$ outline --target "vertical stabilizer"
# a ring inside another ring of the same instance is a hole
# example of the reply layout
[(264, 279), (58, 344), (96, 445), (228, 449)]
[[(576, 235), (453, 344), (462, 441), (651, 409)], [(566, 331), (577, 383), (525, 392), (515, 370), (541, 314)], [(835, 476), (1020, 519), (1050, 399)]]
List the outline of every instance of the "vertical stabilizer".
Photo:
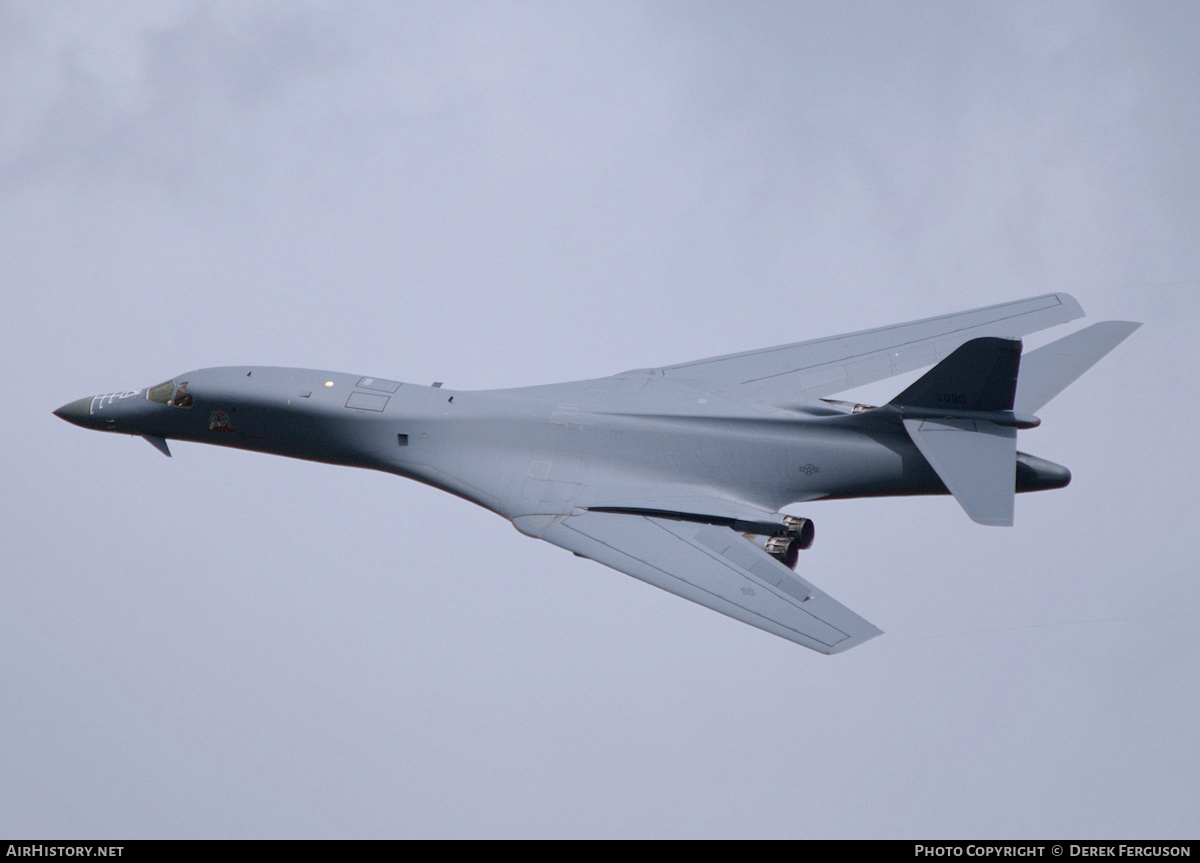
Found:
[(1016, 393), (1021, 354), (1021, 340), (987, 337), (966, 342), (889, 403), (902, 414), (904, 426), (911, 439), (971, 519), (984, 525), (1009, 526), (1013, 524), (1016, 472), (1016, 422), (995, 422), (1012, 414)]
[(966, 342), (890, 402), (893, 406), (976, 411), (1011, 411), (1014, 404), (1022, 346), (1021, 340), (987, 337)]

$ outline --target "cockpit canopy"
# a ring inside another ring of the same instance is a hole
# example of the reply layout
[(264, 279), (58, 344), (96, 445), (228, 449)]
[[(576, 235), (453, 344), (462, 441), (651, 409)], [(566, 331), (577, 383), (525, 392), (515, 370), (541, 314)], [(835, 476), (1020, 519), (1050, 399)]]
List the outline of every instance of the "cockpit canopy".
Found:
[(172, 379), (149, 389), (147, 393), (147, 399), (168, 406), (184, 408), (189, 408), (193, 406), (193, 396), (186, 391), (187, 381), (177, 383)]

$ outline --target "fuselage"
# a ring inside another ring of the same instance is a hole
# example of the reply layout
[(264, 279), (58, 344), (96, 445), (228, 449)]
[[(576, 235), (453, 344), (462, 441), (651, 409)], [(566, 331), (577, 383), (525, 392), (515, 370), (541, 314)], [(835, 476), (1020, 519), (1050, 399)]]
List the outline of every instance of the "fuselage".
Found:
[[(592, 506), (686, 512), (719, 509), (706, 514), (739, 517), (752, 512), (773, 512), (790, 503), (827, 498), (948, 493), (944, 485), (896, 420), (880, 411), (857, 411), (821, 402), (785, 409), (763, 404), (748, 404), (641, 371), (590, 381), (509, 390), (460, 391), (327, 371), (266, 367), (231, 367), (196, 370), (152, 388), (116, 392), (77, 401), (55, 412), (74, 423), (98, 429), (157, 438), (201, 442), (316, 461), (381, 470), (412, 478), (458, 495), (509, 518), (531, 514), (567, 515)], [(1070, 480), (1065, 468), (1018, 453), (1015, 482), (1018, 491), (1058, 487)]]

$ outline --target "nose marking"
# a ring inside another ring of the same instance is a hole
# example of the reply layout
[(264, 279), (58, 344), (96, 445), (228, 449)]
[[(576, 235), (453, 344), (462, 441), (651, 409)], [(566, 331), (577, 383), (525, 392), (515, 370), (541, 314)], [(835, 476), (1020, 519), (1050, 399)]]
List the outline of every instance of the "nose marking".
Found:
[(102, 395), (94, 396), (89, 406), (89, 415), (93, 414), (107, 405), (111, 405), (115, 400), (121, 400), (135, 396), (141, 393), (143, 389), (139, 389), (131, 391), (116, 391)]

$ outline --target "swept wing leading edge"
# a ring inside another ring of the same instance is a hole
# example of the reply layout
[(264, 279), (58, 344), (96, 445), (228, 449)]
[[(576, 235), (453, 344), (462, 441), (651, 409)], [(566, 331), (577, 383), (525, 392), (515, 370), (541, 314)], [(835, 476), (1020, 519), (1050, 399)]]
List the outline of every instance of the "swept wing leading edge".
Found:
[(661, 374), (705, 389), (784, 404), (819, 398), (937, 363), (967, 340), (984, 336), (1020, 337), (1084, 316), (1080, 303), (1066, 293), (1057, 293), (908, 323), (759, 350), (704, 359), (657, 369)]
[(629, 514), (587, 512), (539, 524), (535, 517), (513, 519), (518, 529), (738, 620), (823, 653), (839, 653), (878, 635), (881, 631), (803, 579), (729, 527)]

